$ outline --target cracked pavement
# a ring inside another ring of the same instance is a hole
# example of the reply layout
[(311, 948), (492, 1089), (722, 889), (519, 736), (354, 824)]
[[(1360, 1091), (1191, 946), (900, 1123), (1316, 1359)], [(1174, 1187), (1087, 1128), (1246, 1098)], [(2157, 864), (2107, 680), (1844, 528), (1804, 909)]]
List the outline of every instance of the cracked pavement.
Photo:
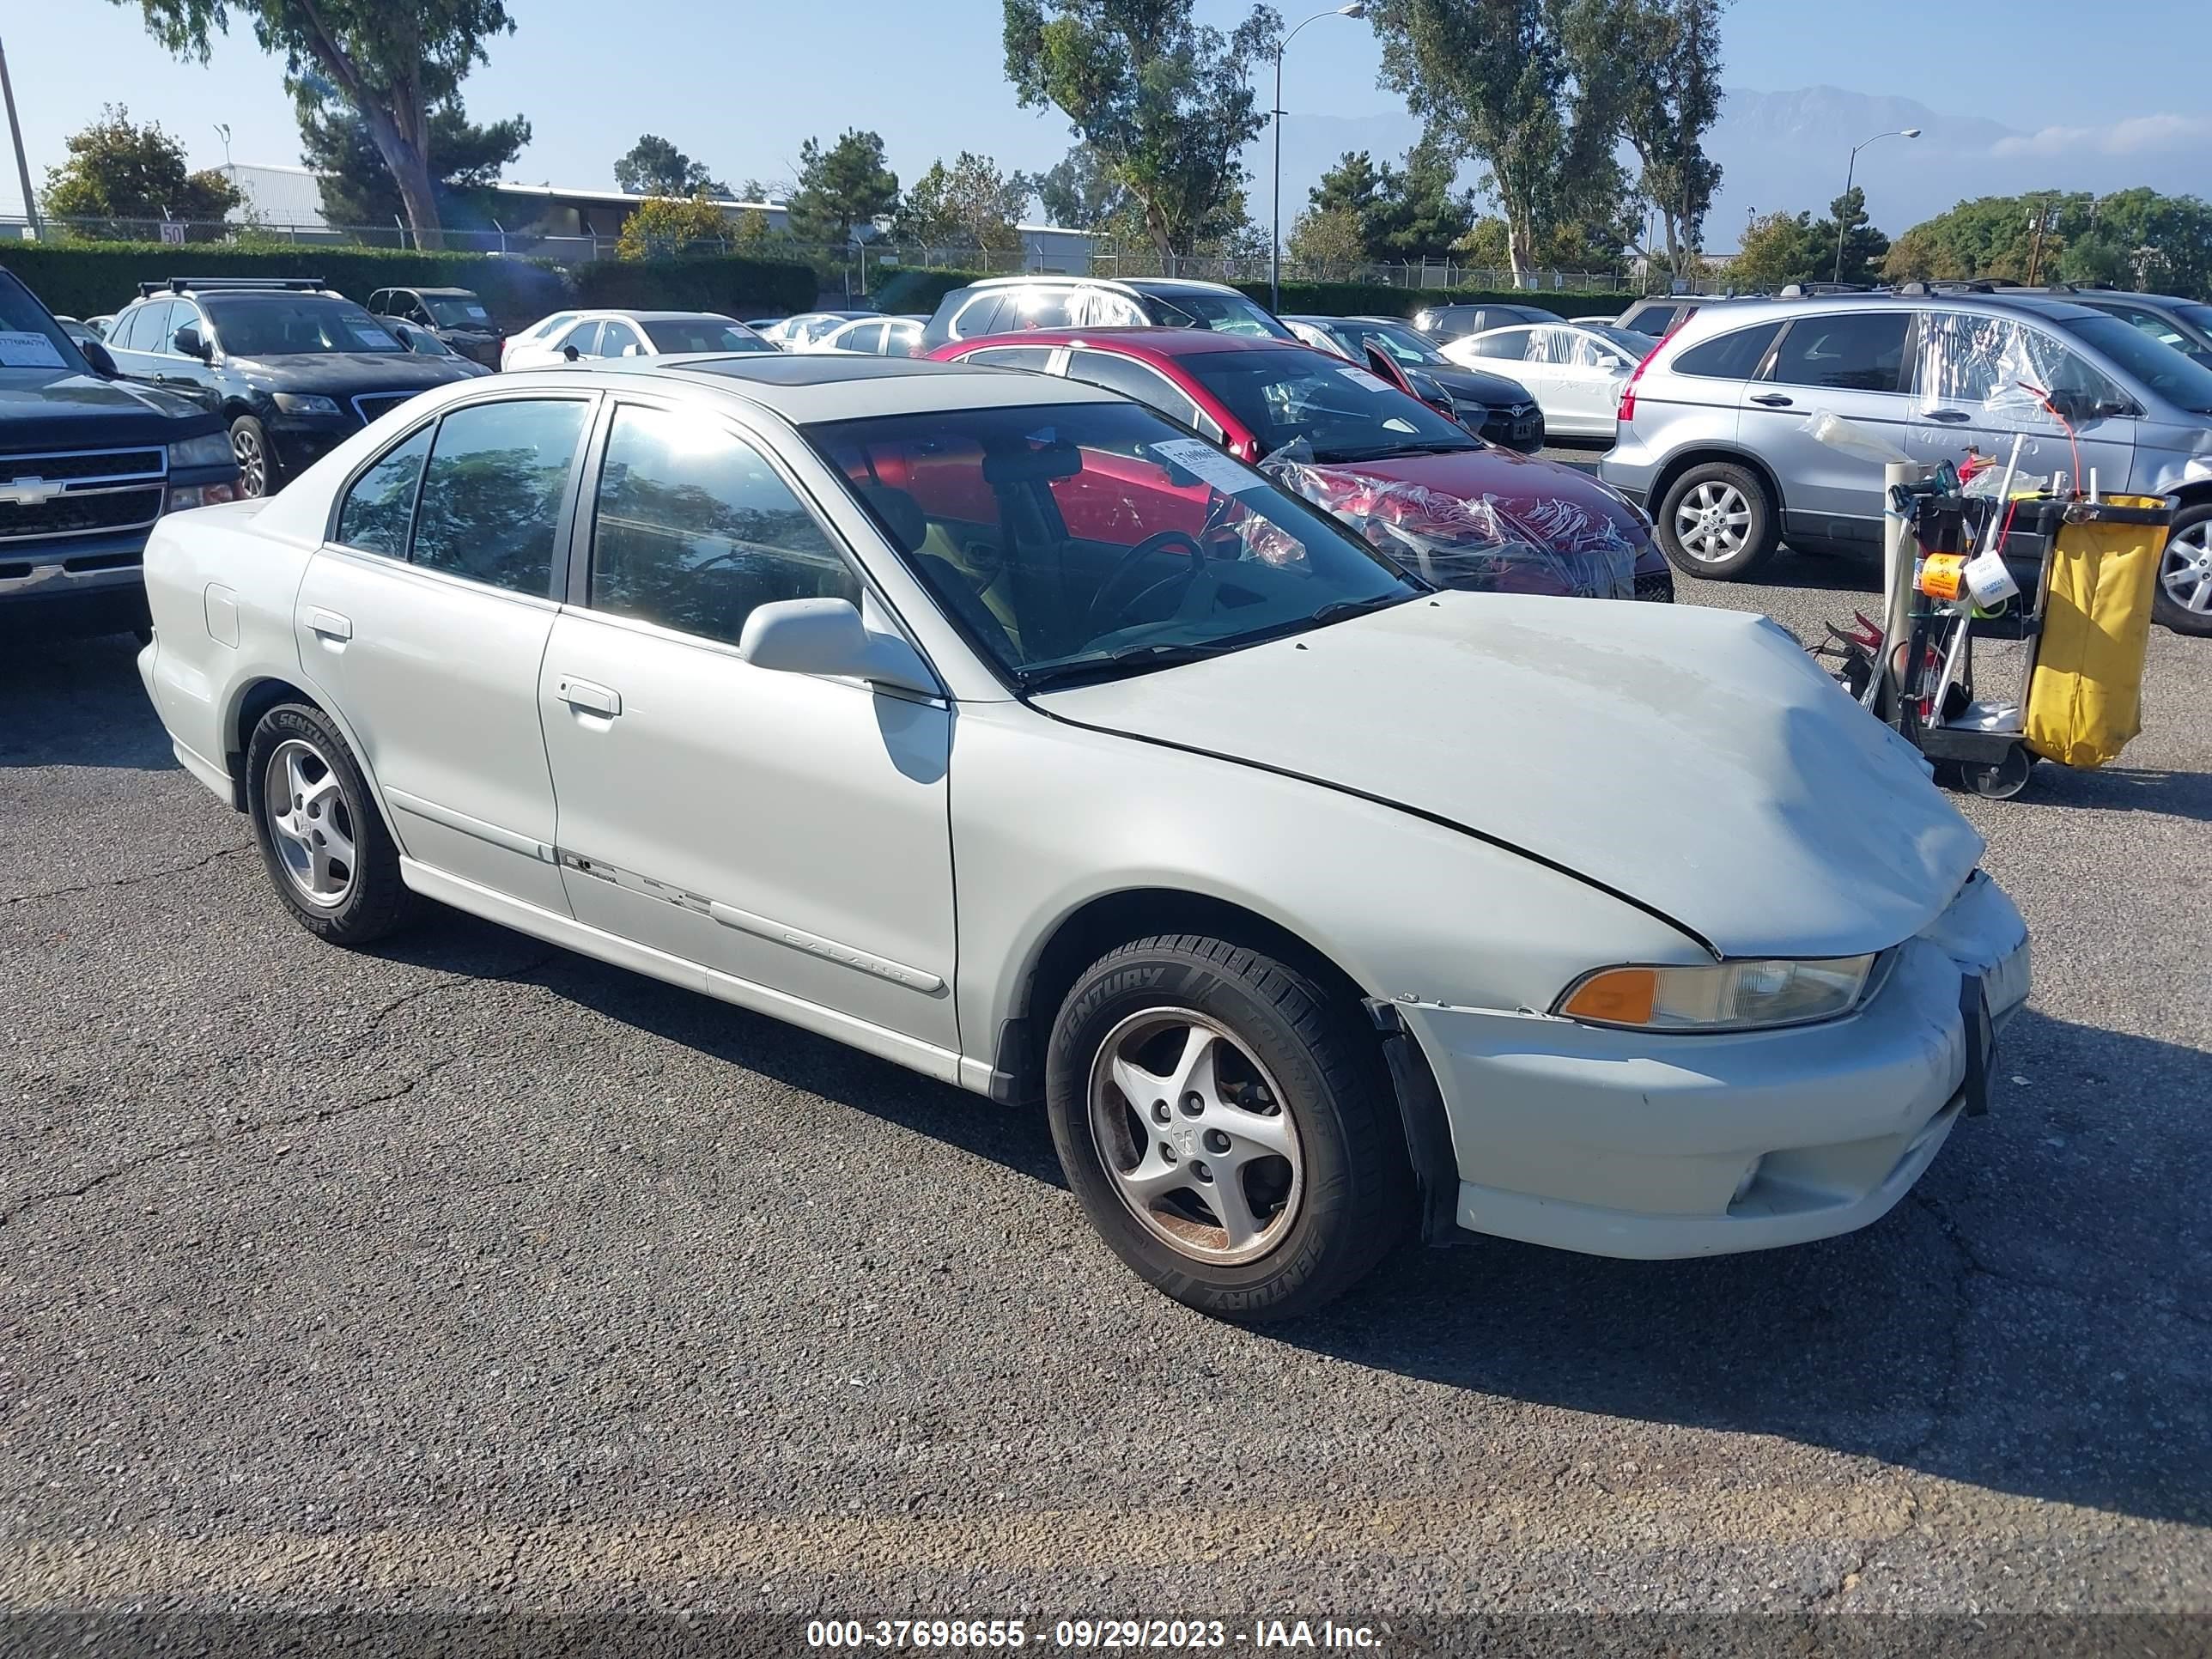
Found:
[[(2041, 773), (2027, 799), (1967, 805), (2034, 932), (2037, 992), (2000, 1054), (1994, 1114), (1963, 1123), (1910, 1201), (1861, 1235), (1784, 1252), (1694, 1263), (1613, 1263), (1486, 1240), (1402, 1254), (1325, 1317), (1259, 1334), (1208, 1322), (1143, 1290), (1094, 1238), (1059, 1181), (1044, 1124), (760, 1018), (450, 914), (374, 954), (325, 948), (283, 916), (244, 824), (169, 760), (121, 639), (0, 647), (0, 1608), (783, 1609), (999, 1616), (1833, 1612), (2212, 1613), (2212, 885), (2200, 878), (2212, 829), (2212, 644), (2154, 632), (2144, 737), (2104, 774)], [(1866, 597), (1843, 566), (1786, 557), (1760, 587), (1686, 586), (1686, 599), (1769, 610), (1805, 637)]]

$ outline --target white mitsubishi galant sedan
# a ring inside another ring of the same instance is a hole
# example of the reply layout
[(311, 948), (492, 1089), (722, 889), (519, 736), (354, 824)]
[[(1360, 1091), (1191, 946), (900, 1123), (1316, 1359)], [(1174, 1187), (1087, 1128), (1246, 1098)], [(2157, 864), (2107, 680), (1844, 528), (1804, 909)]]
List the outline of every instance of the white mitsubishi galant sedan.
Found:
[(165, 518), (145, 558), (156, 636), (140, 667), (183, 764), (252, 819), (276, 894), (309, 931), (348, 946), (389, 933), (426, 897), (838, 1038), (1003, 1103), (1044, 1102), (1071, 1187), (1110, 1246), (1146, 1280), (1198, 1309), (1245, 1319), (1304, 1313), (1350, 1286), (1405, 1234), (1467, 1228), (1586, 1252), (1653, 1258), (1760, 1249), (1846, 1232), (1887, 1212), (1985, 1096), (1994, 1030), (2027, 995), (2026, 931), (1917, 756), (1854, 705), (1770, 622), (1718, 611), (1428, 590), (1310, 506), (1146, 408), (1078, 381), (895, 358), (759, 355), (621, 363), (465, 381), (421, 396), (334, 450), (276, 498)]

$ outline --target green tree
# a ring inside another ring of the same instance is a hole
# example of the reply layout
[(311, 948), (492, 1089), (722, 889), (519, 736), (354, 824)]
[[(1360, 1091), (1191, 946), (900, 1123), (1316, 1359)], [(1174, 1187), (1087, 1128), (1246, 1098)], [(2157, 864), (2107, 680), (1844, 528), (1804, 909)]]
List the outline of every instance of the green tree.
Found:
[(895, 210), (900, 195), (897, 178), (885, 164), (882, 139), (876, 132), (848, 130), (827, 149), (811, 137), (802, 144), (798, 183), (788, 201), (787, 222), (798, 240), (842, 248), (852, 242), (856, 229)]
[(1618, 196), (1620, 170), (1611, 152), (1623, 123), (1624, 82), (1618, 72), (1618, 0), (1378, 0), (1371, 13), (1383, 46), (1382, 82), (1402, 92), (1443, 156), (1473, 158), (1488, 168), (1484, 187), (1499, 205), (1507, 227), (1509, 262), (1516, 284), (1534, 264), (1540, 241), (1553, 225), (1565, 219), (1613, 216), (1607, 196)]
[(1292, 224), (1286, 239), (1286, 252), (1311, 273), (1320, 273), (1328, 278), (1341, 279), (1368, 258), (1365, 239), (1358, 215), (1348, 207), (1310, 208)]
[(1489, 269), (1504, 268), (1510, 264), (1510, 234), (1504, 218), (1492, 215), (1480, 217), (1454, 245), (1452, 250), (1462, 263)]
[(665, 139), (647, 132), (623, 155), (614, 163), (613, 174), (619, 190), (642, 196), (688, 198), (701, 194), (720, 197), (729, 194), (727, 185), (714, 179), (704, 165), (692, 159)]
[(1243, 216), (1224, 223), (1228, 198), (1241, 194), (1245, 176), (1240, 154), (1263, 128), (1249, 74), (1273, 50), (1280, 20), (1270, 8), (1258, 5), (1229, 35), (1193, 21), (1193, 0), (1004, 0), (1005, 68), (1022, 107), (1056, 106), (1135, 202), (1153, 249), (1164, 258), (1192, 252), (1208, 236), (1229, 234)]
[(617, 241), (617, 257), (627, 260), (672, 258), (683, 253), (696, 243), (710, 241), (720, 244), (731, 237), (732, 229), (720, 207), (702, 191), (690, 198), (651, 197), (640, 203), (623, 222)]
[(1660, 214), (1669, 268), (1682, 275), (1702, 244), (1703, 224), (1722, 177), (1722, 168), (1704, 151), (1703, 137), (1718, 118), (1722, 96), (1718, 21), (1724, 0), (1626, 0), (1615, 33), (1623, 46), (1629, 82), (1622, 131), (1641, 164), (1637, 192)]
[[(1871, 285), (1879, 279), (1881, 267), (1891, 246), (1887, 236), (1872, 226), (1866, 210), (1864, 191), (1855, 185), (1848, 193), (1832, 201), (1827, 218), (1812, 222), (1809, 228), (1816, 249), (1826, 249), (1826, 259), (1816, 261), (1813, 279), (1832, 277), (1848, 283)], [(1835, 277), (1839, 226), (1843, 247), (1839, 277)]]
[(1778, 211), (1753, 218), (1743, 234), (1736, 257), (1725, 269), (1730, 285), (1741, 290), (1774, 292), (1788, 283), (1814, 280), (1826, 275), (1833, 253), (1832, 236), (1824, 244), (1815, 232), (1809, 213)]
[[(319, 174), (318, 188), (324, 215), (333, 224), (386, 226), (406, 215), (404, 200), (366, 120), (321, 76), (309, 74), (294, 88), (304, 163)], [(520, 115), (483, 126), (471, 123), (458, 94), (428, 112), (427, 163), (441, 222), (454, 216), (480, 222), (489, 217), (489, 204), (479, 198), (531, 141), (531, 125)]]
[(205, 63), (213, 33), (226, 33), (233, 14), (249, 19), (258, 46), (285, 59), (288, 88), (296, 89), (307, 74), (319, 72), (361, 114), (398, 189), (410, 227), (422, 246), (439, 246), (441, 222), (430, 167), (430, 111), (453, 98), (471, 67), (486, 59), (485, 41), (514, 29), (502, 0), (135, 0), (155, 38), (175, 54)]
[(1316, 214), (1348, 213), (1359, 226), (1364, 247), (1370, 221), (1383, 194), (1389, 173), (1387, 164), (1378, 169), (1367, 151), (1343, 152), (1335, 166), (1327, 171), (1309, 191), (1310, 210)]
[[(1903, 233), (1891, 247), (1881, 269), (1890, 281), (1974, 278), (2025, 283), (2033, 269), (2038, 279), (2136, 286), (2147, 283), (2191, 296), (2212, 295), (2212, 206), (2192, 196), (2170, 197), (2140, 187), (2101, 197), (2081, 193), (2040, 192), (1966, 200)], [(2044, 231), (2040, 250), (2036, 247), (2035, 226), (2039, 213)]]
[(963, 150), (950, 168), (939, 160), (907, 191), (900, 210), (897, 233), (902, 240), (923, 246), (1007, 251), (1022, 246), (1018, 227), (1032, 193), (1031, 181), (1023, 173), (1003, 174), (991, 159)]
[(1425, 139), (1407, 151), (1401, 167), (1395, 170), (1387, 164), (1380, 170), (1381, 190), (1365, 220), (1367, 245), (1370, 258), (1414, 261), (1443, 257), (1474, 225), (1477, 215), (1473, 192), (1455, 190), (1455, 164), (1442, 147)]
[(219, 221), (244, 198), (221, 171), (189, 171), (182, 144), (157, 124), (133, 125), (125, 106), (105, 106), (100, 118), (65, 140), (69, 161), (49, 170), (43, 198), (46, 214), (58, 218), (161, 219)]
[(1058, 163), (1033, 181), (1045, 218), (1052, 223), (1073, 228), (1095, 229), (1103, 227), (1123, 205), (1128, 195), (1111, 170), (1088, 145), (1078, 144)]

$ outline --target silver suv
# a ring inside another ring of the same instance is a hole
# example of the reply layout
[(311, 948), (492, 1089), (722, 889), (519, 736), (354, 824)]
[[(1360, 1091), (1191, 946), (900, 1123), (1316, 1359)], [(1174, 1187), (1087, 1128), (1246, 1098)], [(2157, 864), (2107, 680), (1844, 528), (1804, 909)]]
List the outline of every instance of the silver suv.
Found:
[(2115, 316), (2056, 297), (1913, 291), (1732, 304), (1698, 311), (1652, 354), (1623, 390), (1615, 447), (1599, 463), (1601, 479), (1651, 512), (1662, 547), (1680, 570), (1712, 579), (1748, 576), (1782, 544), (1878, 556), (1882, 532), (1881, 464), (1816, 439), (1810, 417), (1829, 411), (1916, 461), (1961, 460), (1971, 449), (2002, 460), (2021, 434), (2022, 471), (2095, 481), (2104, 491), (2173, 495), (2179, 508), (2160, 574), (2156, 616), (2178, 631), (2212, 635), (2212, 372)]

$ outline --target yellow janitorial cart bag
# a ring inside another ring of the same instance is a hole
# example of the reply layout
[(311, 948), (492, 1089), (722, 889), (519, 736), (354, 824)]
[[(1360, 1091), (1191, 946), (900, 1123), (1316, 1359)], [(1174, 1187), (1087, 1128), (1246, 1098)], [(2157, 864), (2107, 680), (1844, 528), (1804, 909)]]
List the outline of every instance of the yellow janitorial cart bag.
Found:
[(2067, 505), (2056, 531), (2044, 618), (2026, 709), (2025, 736), (2028, 748), (2045, 757), (2073, 768), (2094, 768), (2111, 762), (2139, 731), (2140, 696), (2155, 580), (2172, 514), (2162, 497), (2111, 496)]

